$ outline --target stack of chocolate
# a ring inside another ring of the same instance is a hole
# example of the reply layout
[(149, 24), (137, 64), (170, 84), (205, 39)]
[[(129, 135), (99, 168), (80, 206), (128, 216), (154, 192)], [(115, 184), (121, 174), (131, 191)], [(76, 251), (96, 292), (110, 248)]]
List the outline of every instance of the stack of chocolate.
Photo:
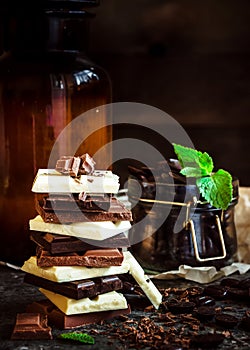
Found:
[(119, 191), (119, 178), (110, 171), (95, 170), (95, 161), (86, 153), (80, 157), (61, 157), (57, 162), (55, 169), (39, 169), (31, 190), (36, 194), (35, 205), (38, 215), (30, 221), (30, 237), (37, 245), (37, 253), (24, 263), (22, 270), (26, 272), (24, 282), (40, 287), (40, 292), (47, 298), (40, 302), (33, 302), (26, 311), (30, 312), (46, 314), (50, 323), (62, 329), (73, 328), (130, 312), (130, 308), (123, 294), (118, 292), (122, 287), (122, 281), (118, 276), (129, 272), (131, 264), (131, 254), (125, 250), (130, 245), (125, 233), (131, 226), (132, 217), (131, 212), (113, 195)]

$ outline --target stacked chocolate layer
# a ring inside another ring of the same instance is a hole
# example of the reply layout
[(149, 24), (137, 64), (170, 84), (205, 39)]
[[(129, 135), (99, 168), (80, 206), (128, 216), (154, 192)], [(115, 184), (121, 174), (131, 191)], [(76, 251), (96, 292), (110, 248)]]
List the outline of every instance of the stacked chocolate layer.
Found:
[(125, 233), (131, 226), (132, 217), (131, 213), (114, 195), (119, 190), (119, 178), (110, 171), (94, 171), (94, 161), (88, 154), (81, 157), (63, 157), (57, 162), (56, 169), (39, 169), (31, 190), (36, 194), (35, 206), (38, 214), (35, 218), (30, 220), (31, 239), (37, 244), (37, 254), (25, 262), (22, 268), (26, 273), (24, 281), (39, 287), (42, 294), (46, 297), (45, 301), (38, 303), (34, 303), (29, 307), (28, 312), (39, 312), (47, 314), (50, 322), (60, 328), (73, 328), (119, 315), (130, 312), (126, 299), (119, 291), (122, 287), (122, 282), (118, 275), (128, 273), (130, 265), (128, 261), (129, 253), (123, 250), (129, 246), (129, 242)]

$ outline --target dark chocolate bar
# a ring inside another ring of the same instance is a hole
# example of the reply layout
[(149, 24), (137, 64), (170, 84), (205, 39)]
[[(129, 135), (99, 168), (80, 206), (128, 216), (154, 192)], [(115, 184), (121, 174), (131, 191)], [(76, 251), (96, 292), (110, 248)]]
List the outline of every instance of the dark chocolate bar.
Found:
[(107, 248), (129, 248), (130, 244), (128, 239), (124, 233), (119, 234), (101, 241), (87, 239), (81, 240), (77, 238), (64, 235), (59, 235), (48, 233), (41, 232), (37, 231), (30, 231), (30, 236), (31, 240), (41, 247), (53, 254), (67, 253), (84, 251), (100, 247)]
[(98, 210), (100, 211), (92, 211), (94, 210), (84, 212), (80, 211), (58, 211), (54, 212), (53, 210), (44, 210), (42, 201), (36, 200), (35, 205), (37, 211), (44, 221), (48, 223), (66, 223), (83, 222), (90, 221), (94, 222), (107, 221), (111, 221), (115, 222), (120, 221), (132, 221), (132, 212), (125, 207), (125, 205), (115, 198), (111, 198), (111, 202), (110, 209), (107, 211)]
[(77, 281), (60, 283), (51, 281), (31, 274), (26, 273), (24, 277), (24, 283), (32, 284), (38, 287), (43, 288), (56, 293), (66, 296), (66, 297), (78, 300), (86, 297), (91, 298), (95, 297), (100, 294), (107, 293), (107, 292), (120, 290), (122, 288), (123, 284), (120, 278), (116, 276), (109, 276), (101, 277), (90, 279), (85, 279)]
[(38, 301), (32, 303), (28, 305), (26, 311), (29, 312), (39, 312), (47, 315), (49, 324), (58, 328), (59, 329), (72, 329), (84, 326), (90, 324), (95, 324), (99, 322), (131, 313), (130, 306), (126, 309), (106, 311), (83, 314), (70, 315), (70, 316), (66, 315), (61, 311), (52, 303), (48, 300), (44, 300)]
[(16, 317), (16, 321), (11, 337), (12, 340), (16, 340), (37, 339), (52, 339), (51, 328), (47, 324), (47, 314), (41, 314), (38, 312), (28, 312), (26, 313), (18, 313)]
[(111, 198), (108, 194), (94, 195), (85, 195), (82, 201), (82, 194), (66, 194), (64, 195), (55, 195), (45, 196), (43, 199), (43, 204), (42, 208), (46, 211), (56, 210), (57, 211), (80, 211), (78, 210), (85, 211), (92, 211), (90, 210), (98, 211), (102, 210), (107, 211), (109, 210), (111, 202)]
[(116, 248), (100, 249), (88, 250), (82, 253), (76, 252), (58, 255), (52, 255), (47, 251), (38, 246), (37, 251), (37, 265), (41, 267), (64, 266), (79, 266), (94, 267), (101, 268), (99, 267), (119, 266), (122, 264), (123, 258), (123, 253)]

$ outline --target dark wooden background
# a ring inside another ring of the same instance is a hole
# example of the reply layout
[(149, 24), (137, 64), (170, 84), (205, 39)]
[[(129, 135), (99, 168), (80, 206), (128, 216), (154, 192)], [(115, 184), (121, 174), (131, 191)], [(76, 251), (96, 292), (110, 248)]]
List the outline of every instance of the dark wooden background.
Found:
[[(117, 0), (103, 0), (96, 11), (96, 17), (91, 24), (90, 56), (107, 70), (112, 81), (114, 102), (139, 102), (159, 108), (168, 113), (183, 126), (191, 138), (196, 148), (207, 152), (213, 157), (216, 168), (224, 168), (239, 178), (242, 186), (250, 186), (250, 164), (249, 159), (250, 141), (249, 137), (250, 111), (250, 2), (246, 0), (135, 0), (131, 1)], [(132, 129), (115, 127), (113, 137), (118, 138), (130, 135)], [(116, 170), (124, 175), (126, 164), (116, 164)]]

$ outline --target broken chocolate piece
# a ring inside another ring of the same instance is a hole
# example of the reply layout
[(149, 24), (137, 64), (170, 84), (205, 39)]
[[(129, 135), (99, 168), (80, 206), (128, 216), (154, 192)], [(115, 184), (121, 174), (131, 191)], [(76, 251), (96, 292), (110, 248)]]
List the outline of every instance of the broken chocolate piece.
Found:
[(195, 302), (197, 306), (211, 306), (215, 305), (215, 299), (209, 296), (198, 296), (200, 297), (196, 297), (193, 301)]
[(56, 166), (55, 170), (56, 169), (59, 172), (66, 175), (75, 176), (75, 178), (78, 174), (79, 169), (81, 161), (82, 160), (78, 157), (68, 156), (63, 156), (57, 161)]
[(101, 211), (103, 210), (96, 211), (92, 210), (88, 211), (72, 211), (62, 210), (54, 212), (53, 210), (45, 210), (43, 207), (43, 203), (39, 200), (35, 202), (35, 207), (37, 211), (42, 218), (44, 222), (49, 223), (71, 223), (91, 221), (97, 222), (104, 221), (110, 221), (114, 222), (121, 221), (132, 221), (132, 215), (131, 211), (126, 208), (124, 204), (115, 198), (111, 198), (111, 205), (108, 211)]
[(70, 194), (58, 195), (52, 195), (43, 197), (43, 203), (42, 208), (46, 211), (54, 210), (59, 211), (80, 211), (78, 210), (85, 211), (92, 211), (90, 210), (98, 211), (102, 210), (107, 211), (109, 210), (111, 202), (111, 197), (107, 194), (95, 195), (97, 194), (89, 195), (85, 195), (85, 200), (79, 199), (79, 195), (75, 194)]
[(86, 153), (79, 157), (81, 162), (79, 170), (79, 174), (90, 174), (94, 172), (96, 163), (92, 157), (90, 157), (88, 153)]
[(123, 253), (116, 248), (112, 249), (101, 249), (89, 250), (82, 253), (77, 253), (77, 252), (59, 255), (52, 255), (47, 251), (38, 246), (37, 251), (37, 265), (41, 267), (64, 266), (76, 266), (97, 267), (97, 268), (113, 266), (121, 266), (123, 259)]
[(37, 313), (18, 313), (16, 317), (16, 321), (14, 329), (12, 333), (11, 338), (12, 340), (29, 339), (52, 339), (52, 337), (51, 328), (47, 326), (47, 316), (43, 314)]
[(99, 322), (132, 313), (129, 304), (127, 309), (116, 310), (97, 312), (90, 313), (86, 314), (66, 315), (56, 307), (53, 303), (46, 299), (47, 300), (36, 301), (27, 306), (27, 312), (40, 312), (46, 314), (48, 317), (48, 321), (51, 326), (55, 326), (59, 329), (72, 329), (84, 326), (90, 324), (95, 324)]
[(101, 241), (86, 239), (82, 240), (75, 237), (41, 232), (37, 231), (30, 231), (30, 236), (31, 240), (41, 247), (50, 252), (50, 254), (55, 254), (77, 252), (84, 251), (92, 249), (96, 249), (100, 246), (104, 248), (129, 248), (130, 244), (128, 239), (124, 233), (121, 233), (110, 238), (105, 239)]
[(110, 276), (102, 277), (91, 279), (85, 279), (77, 281), (59, 283), (55, 282), (27, 273), (26, 273), (24, 277), (24, 282), (40, 287), (65, 296), (74, 299), (78, 300), (84, 298), (91, 298), (95, 297), (100, 294), (109, 292), (114, 290), (116, 291), (122, 289), (122, 282), (119, 277), (115, 276)]

